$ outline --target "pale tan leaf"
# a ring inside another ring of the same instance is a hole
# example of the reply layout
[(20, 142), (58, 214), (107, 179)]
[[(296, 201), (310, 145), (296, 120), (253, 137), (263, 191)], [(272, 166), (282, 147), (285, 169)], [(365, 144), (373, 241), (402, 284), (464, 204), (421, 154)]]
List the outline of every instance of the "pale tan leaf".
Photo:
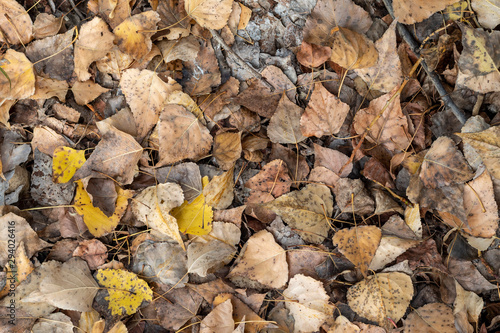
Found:
[(230, 206), (234, 198), (234, 168), (229, 169), (231, 170), (225, 172), (219, 176), (214, 176), (212, 180), (205, 186), (203, 190), (203, 194), (205, 197), (205, 203), (210, 206), (216, 209), (225, 209)]
[(14, 0), (2, 0), (0, 3), (0, 32), (0, 42), (12, 44), (16, 45), (20, 44), (25, 45), (33, 39), (33, 24), (29, 15), (23, 6)]
[(58, 313), (53, 313), (39, 319), (34, 325), (31, 330), (31, 332), (36, 333), (56, 332), (59, 333), (72, 333), (74, 327), (71, 321), (70, 317), (60, 312), (56, 312)]
[(33, 65), (27, 57), (22, 53), (15, 51), (12, 49), (8, 49), (0, 60), (0, 66), (6, 75), (0, 72), (0, 97), (8, 99), (21, 99), (30, 97), (35, 91), (35, 75)]
[(65, 98), (69, 87), (68, 83), (66, 81), (54, 80), (49, 78), (45, 78), (38, 76), (36, 77), (35, 92), (30, 98), (33, 99), (47, 99), (54, 96), (58, 98), (61, 102), (65, 102)]
[(417, 0), (413, 1), (397, 0), (393, 1), (394, 14), (397, 21), (404, 24), (413, 24), (424, 20), (429, 17), (436, 12), (445, 9), (446, 6), (452, 4), (456, 2), (456, 0), (444, 0), (440, 1), (430, 0)]
[(272, 116), (268, 126), (268, 136), (273, 143), (297, 143), (307, 139), (302, 134), (300, 127), (300, 119), (303, 112), (302, 108), (291, 102), (285, 94), (283, 94), (280, 100), (275, 112)]
[(56, 17), (53, 15), (45, 13), (41, 13), (36, 16), (35, 21), (33, 25), (34, 34), (36, 39), (40, 39), (58, 34), (61, 29), (63, 22), (64, 16)]
[(121, 51), (115, 45), (105, 56), (96, 61), (96, 65), (99, 71), (110, 74), (114, 74), (116, 77), (121, 78), (121, 76), (134, 62), (134, 58), (131, 56)]
[(356, 69), (374, 66), (377, 62), (379, 55), (372, 41), (365, 36), (355, 31), (345, 28), (340, 28), (335, 32), (333, 34), (333, 40), (331, 60), (346, 69)]
[(195, 61), (195, 60), (200, 49), (200, 45), (197, 39), (192, 34), (188, 37), (175, 40), (164, 40), (160, 41), (157, 45), (159, 48), (162, 55), (163, 59), (166, 63), (179, 59), (183, 61)]
[(234, 321), (232, 316), (233, 310), (230, 298), (224, 302), (218, 305), (201, 321), (200, 328), (200, 333), (232, 333), (234, 329)]
[(483, 309), (484, 305), (484, 301), (480, 296), (475, 293), (470, 291), (466, 291), (456, 280), (455, 285), (456, 295), (454, 303), (453, 312), (455, 315), (460, 312), (465, 312), (466, 315), (469, 321), (473, 323), (478, 323), (479, 317)]
[(186, 0), (184, 3), (186, 12), (193, 18), (195, 19), (198, 24), (207, 29), (222, 29), (227, 23), (232, 10), (233, 0)]
[(380, 243), (369, 265), (369, 269), (376, 271), (383, 268), (388, 264), (394, 261), (397, 257), (405, 252), (410, 248), (416, 246), (419, 242), (418, 240), (404, 239), (398, 237), (390, 236), (383, 236), (380, 241)]
[(476, 14), (479, 22), (484, 28), (490, 29), (494, 29), (500, 22), (500, 0), (472, 0), (471, 2), (472, 8)]
[(76, 103), (80, 105), (84, 105), (94, 100), (102, 94), (110, 90), (103, 87), (96, 83), (95, 84), (92, 80), (88, 80), (83, 82), (79, 81), (75, 82), (71, 89), (75, 98)]
[(361, 331), (359, 327), (352, 323), (345, 317), (341, 315), (336, 318), (334, 325), (328, 332), (329, 333), (360, 333)]
[(455, 327), (455, 320), (451, 309), (443, 303), (429, 303), (417, 309), (410, 313), (405, 321), (405, 333), (456, 333), (457, 331)]
[(116, 43), (121, 51), (130, 55), (139, 60), (145, 57), (152, 50), (152, 45), (151, 36), (155, 33), (157, 24), (160, 19), (160, 17), (158, 13), (154, 11), (147, 11), (132, 16), (124, 20), (121, 24), (114, 28), (113, 32), (116, 37)]

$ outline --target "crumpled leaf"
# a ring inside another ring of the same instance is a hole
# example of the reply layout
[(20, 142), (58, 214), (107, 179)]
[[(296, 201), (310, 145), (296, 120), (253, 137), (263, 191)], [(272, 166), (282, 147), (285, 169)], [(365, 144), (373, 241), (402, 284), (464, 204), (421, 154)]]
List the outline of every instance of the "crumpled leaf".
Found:
[(183, 61), (194, 61), (200, 49), (200, 45), (197, 39), (193, 35), (189, 35), (191, 36), (185, 38), (181, 38), (177, 40), (163, 40), (158, 43), (158, 46), (163, 56), (163, 60), (167, 63), (179, 59)]
[(186, 0), (184, 3), (186, 12), (201, 26), (208, 29), (216, 29), (214, 30), (222, 29), (227, 23), (232, 10), (233, 0)]
[(405, 332), (411, 333), (428, 332), (453, 333), (457, 332), (455, 325), (455, 319), (452, 310), (446, 305), (442, 303), (429, 303), (417, 309), (410, 313), (405, 321)]
[(168, 104), (161, 113), (158, 125), (158, 129), (160, 140), (160, 145), (159, 150), (160, 160), (157, 166), (176, 163), (185, 159), (191, 159), (195, 160), (207, 156), (211, 148), (213, 139), (208, 130), (197, 118), (197, 117), (180, 105)]
[(365, 36), (355, 31), (345, 28), (340, 28), (339, 26), (338, 30), (333, 33), (333, 40), (331, 60), (346, 69), (356, 69), (370, 67), (374, 66), (377, 62), (379, 55), (372, 41)]
[(394, 0), (393, 3), (394, 14), (397, 21), (404, 24), (413, 24), (424, 20), (429, 17), (436, 12), (445, 9), (445, 7), (452, 4), (456, 2), (456, 0), (445, 0), (441, 1), (427, 0), (416, 0), (411, 2), (403, 0)]
[(405, 313), (409, 305), (414, 293), (411, 279), (408, 275), (398, 272), (392, 272), (388, 273), (380, 273), (367, 277), (350, 288), (347, 293), (347, 297), (348, 305), (357, 313), (361, 316), (376, 322), (383, 327), (388, 327), (390, 323), (389, 318), (395, 322), (399, 321)]
[(142, 279), (138, 278), (136, 274), (122, 270), (114, 269), (99, 269), (96, 274), (96, 279), (100, 285), (107, 289), (109, 295), (104, 298), (109, 302), (108, 307), (111, 311), (111, 315), (117, 315), (121, 316), (134, 314), (136, 312), (143, 302), (151, 302), (153, 293), (146, 282)]
[(334, 306), (328, 303), (329, 297), (324, 288), (322, 283), (310, 277), (300, 274), (298, 274), (289, 280), (288, 288), (283, 291), (283, 295), (286, 301), (285, 306), (289, 310), (295, 321), (295, 326), (294, 333), (302, 333), (318, 331), (321, 325), (333, 315)]
[(497, 46), (500, 41), (500, 32), (496, 31), (489, 33), (480, 28), (476, 29), (471, 28), (463, 24), (459, 24), (462, 31), (462, 42), (464, 47), (459, 59), (458, 64), (459, 70), (465, 74), (472, 74), (476, 76), (482, 76), (493, 72), (497, 72), (497, 69), (500, 65), (500, 54), (497, 49)]
[(32, 327), (31, 332), (36, 333), (54, 332), (61, 333), (73, 333), (73, 325), (70, 317), (61, 312), (56, 312), (58, 313), (53, 313), (39, 319)]
[(472, 8), (476, 14), (479, 22), (484, 28), (491, 29), (493, 30), (500, 22), (500, 0), (472, 0), (471, 3)]
[(337, 134), (340, 130), (349, 111), (350, 107), (328, 91), (321, 83), (315, 83), (313, 92), (310, 100), (305, 110), (300, 119), (300, 126), (302, 134), (307, 137), (314, 136), (320, 138), (321, 136), (328, 135)]
[(270, 140), (275, 143), (297, 143), (307, 139), (302, 134), (300, 127), (300, 119), (303, 112), (302, 108), (291, 102), (287, 96), (283, 93), (275, 112), (272, 116), (268, 126), (268, 131), (267, 133)]
[(53, 36), (59, 33), (63, 24), (64, 16), (56, 17), (54, 15), (46, 13), (39, 13), (36, 17), (33, 26), (34, 33), (36, 39), (44, 39), (42, 38)]
[(6, 74), (0, 73), (0, 97), (8, 99), (18, 99), (27, 98), (34, 94), (35, 90), (35, 77), (33, 65), (27, 57), (22, 53), (15, 51), (12, 49), (8, 49), (0, 60), (0, 66), (5, 73)]
[(148, 187), (138, 194), (132, 202), (131, 207), (134, 214), (138, 220), (143, 222), (163, 237), (167, 236), (176, 241), (184, 248), (183, 241), (179, 233), (179, 229), (176, 219), (170, 215), (170, 211), (183, 203), (184, 198), (182, 190), (179, 185), (172, 183), (166, 183)]
[[(178, 207), (171, 210), (171, 215), (176, 219), (179, 230), (184, 233), (196, 235), (204, 235), (209, 233), (212, 229), (213, 212), (212, 207), (208, 205), (205, 198), (204, 191), (203, 191), (190, 203), (186, 200)], [(205, 176), (202, 180), (203, 185), (207, 187), (208, 181), (208, 177)]]
[(318, 244), (322, 243), (327, 236), (330, 229), (330, 223), (327, 219), (333, 214), (333, 197), (328, 187), (318, 184), (309, 184), (301, 190), (291, 192), (263, 205), (263, 207), (272, 210), (277, 214), (305, 240), (305, 241)]
[(33, 24), (29, 15), (25, 9), (16, 0), (3, 0), (0, 4), (0, 27), (0, 42), (17, 45), (18, 44), (27, 45), (33, 38)]
[(100, 208), (94, 206), (89, 195), (86, 190), (82, 180), (76, 181), (77, 187), (74, 206), (73, 206), (79, 215), (83, 215), (83, 219), (89, 230), (95, 237), (100, 237), (111, 232), (115, 229), (128, 206), (128, 199), (132, 197), (132, 191), (128, 190), (124, 190), (117, 186), (116, 188), (118, 195), (114, 212), (110, 217), (106, 216)]
[(54, 306), (65, 310), (82, 311), (91, 311), (93, 300), (98, 291), (99, 287), (93, 277), (87, 264), (84, 260), (75, 257), (70, 259), (62, 264), (58, 263), (58, 267), (42, 280), (40, 284), (40, 291), (33, 293), (22, 301), (27, 302), (46, 302)]
[(200, 333), (233, 333), (234, 327), (233, 313), (233, 309), (231, 299), (229, 299), (224, 302), (218, 305), (201, 321), (200, 326)]
[(230, 169), (219, 176), (214, 176), (210, 182), (203, 188), (203, 194), (205, 198), (206, 205), (218, 210), (225, 209), (230, 206), (233, 201), (234, 197), (234, 168)]
[(76, 150), (69, 147), (61, 146), (55, 149), (53, 155), (53, 181), (56, 183), (66, 183), (72, 178), (75, 173), (86, 161), (85, 156), (85, 150)]
[(241, 132), (234, 133), (232, 132), (223, 132), (225, 133), (220, 133), (215, 136), (214, 139), (213, 155), (222, 169), (226, 170), (230, 169), (241, 155), (242, 150), (241, 141)]
[(378, 248), (381, 238), (381, 230), (374, 226), (356, 226), (349, 229), (342, 229), (336, 232), (332, 239), (333, 244), (337, 245), (339, 251), (360, 270), (362, 274), (366, 277), (368, 272), (368, 268)]
[(369, 265), (369, 269), (376, 271), (383, 268), (387, 265), (394, 261), (397, 257), (405, 252), (410, 248), (418, 244), (419, 242), (418, 240), (406, 239), (401, 238), (392, 236), (383, 236), (380, 240), (380, 242), (374, 255)]
[(310, 44), (304, 41), (303, 41), (297, 54), (296, 53), (297, 61), (302, 65), (308, 67), (316, 67), (320, 66), (324, 63), (330, 58), (331, 54), (331, 48), (327, 46), (322, 46), (314, 44)]
[(160, 19), (159, 14), (155, 11), (146, 11), (127, 18), (112, 31), (116, 38), (116, 43), (121, 51), (134, 57), (135, 59), (140, 60), (147, 55), (152, 48), (151, 36), (155, 33), (157, 24)]
[(288, 281), (288, 265), (286, 261), (286, 254), (283, 248), (276, 243), (272, 234), (265, 230), (262, 230), (251, 236), (242, 249), (239, 256), (227, 277), (237, 286), (261, 289), (278, 289), (283, 287)]
[(244, 186), (253, 190), (270, 193), (274, 197), (278, 197), (290, 191), (291, 181), (286, 163), (280, 159), (276, 159), (266, 164), (259, 173), (248, 180), (244, 185)]

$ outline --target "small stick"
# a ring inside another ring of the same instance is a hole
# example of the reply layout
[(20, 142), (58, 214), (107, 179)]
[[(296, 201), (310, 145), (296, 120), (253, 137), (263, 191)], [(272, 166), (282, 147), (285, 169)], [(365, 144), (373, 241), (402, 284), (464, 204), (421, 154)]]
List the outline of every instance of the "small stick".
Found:
[(472, 111), (472, 115), (475, 116), (479, 114), (479, 111), (482, 105), (484, 100), (485, 94), (478, 94), (477, 99)]

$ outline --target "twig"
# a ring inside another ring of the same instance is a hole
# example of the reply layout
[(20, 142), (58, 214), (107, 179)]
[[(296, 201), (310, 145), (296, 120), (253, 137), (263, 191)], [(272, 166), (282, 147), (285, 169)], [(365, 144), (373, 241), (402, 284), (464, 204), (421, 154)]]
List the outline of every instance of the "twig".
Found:
[(229, 45), (227, 45), (220, 35), (219, 36), (218, 32), (212, 29), (209, 29), (213, 37), (222, 47), (228, 54), (232, 56), (234, 60), (240, 64), (243, 67), (250, 72), (257, 78), (263, 81), (271, 90), (272, 91), (274, 91), (274, 86), (273, 86), (258, 72), (252, 67), (245, 62), (239, 55), (235, 53)]
[(55, 15), (56, 11), (56, 8), (54, 3), (53, 0), (48, 0), (48, 3), (52, 11), (53, 12), (51, 13)]
[(479, 114), (479, 111), (482, 105), (484, 100), (485, 94), (478, 94), (477, 99), (472, 111), (472, 115), (475, 116)]
[[(451, 109), (452, 112), (463, 125), (466, 122), (467, 118), (464, 112), (456, 105), (443, 86), (437, 73), (429, 69), (424, 59), (423, 58), (421, 64), (427, 74), (438, 92), (444, 104)], [(414, 38), (404, 25), (398, 22), (397, 24), (398, 30), (401, 35), (406, 42), (410, 47), (415, 54), (420, 57), (420, 55), (418, 51), (419, 47), (418, 43), (416, 42)], [(385, 6), (392, 18), (395, 18), (392, 6), (392, 3), (388, 0), (383, 0)]]

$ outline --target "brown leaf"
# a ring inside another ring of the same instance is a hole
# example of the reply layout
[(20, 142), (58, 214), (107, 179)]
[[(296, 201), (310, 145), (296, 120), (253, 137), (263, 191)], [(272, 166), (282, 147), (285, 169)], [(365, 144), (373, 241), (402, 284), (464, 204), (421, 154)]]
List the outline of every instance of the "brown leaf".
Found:
[(392, 178), (389, 172), (383, 164), (375, 158), (371, 157), (365, 164), (363, 171), (363, 176), (370, 180), (374, 180), (378, 182), (384, 186), (394, 189), (396, 188)]
[(35, 21), (33, 25), (33, 29), (36, 39), (41, 39), (47, 37), (53, 36), (59, 33), (62, 27), (64, 16), (56, 17), (53, 15), (45, 13), (41, 13), (36, 16)]
[(139, 60), (146, 56), (151, 51), (152, 45), (151, 36), (155, 33), (156, 25), (160, 19), (159, 14), (154, 11), (146, 11), (127, 18), (121, 24), (114, 28), (113, 32), (116, 37), (116, 43), (121, 51), (130, 55)]
[(93, 80), (88, 80), (83, 82), (78, 81), (74, 83), (73, 87), (71, 89), (75, 98), (76, 103), (80, 105), (84, 105), (89, 103), (94, 100), (102, 94), (109, 90), (92, 81)]
[[(114, 74), (118, 79), (128, 69), (133, 66), (134, 62), (134, 58), (131, 56), (119, 50), (118, 46), (114, 46), (105, 56), (96, 61), (96, 65), (99, 71), (110, 74)], [(157, 50), (157, 46), (153, 46), (153, 50)]]
[(314, 136), (319, 138), (325, 135), (337, 134), (340, 130), (349, 111), (350, 107), (328, 91), (321, 83), (315, 83), (313, 92), (310, 100), (304, 112), (301, 117), (300, 122), (301, 131), (304, 136), (309, 137)]
[(333, 34), (333, 40), (331, 60), (346, 69), (356, 69), (374, 66), (378, 60), (378, 52), (373, 43), (373, 42), (363, 35), (355, 31), (345, 28), (340, 28), (335, 32)]
[(283, 94), (275, 112), (271, 118), (268, 127), (268, 136), (273, 143), (293, 143), (295, 144), (306, 139), (302, 134), (300, 127), (300, 119), (303, 112), (303, 109), (291, 102), (285, 94)]
[(314, 44), (310, 44), (304, 41), (303, 41), (298, 52), (296, 53), (297, 60), (301, 64), (306, 67), (316, 67), (320, 66), (324, 63), (330, 58), (331, 54), (331, 48), (327, 46), (322, 46)]
[(294, 181), (300, 181), (305, 179), (309, 173), (309, 169), (310, 170), (305, 157), (297, 153), (291, 149), (287, 148), (280, 144), (273, 144), (269, 158), (270, 160), (279, 159), (284, 161), (288, 167), (291, 176)]
[(199, 122), (197, 118), (183, 107), (178, 105), (170, 104), (165, 107), (160, 116), (160, 119), (158, 124), (160, 140), (160, 148), (159, 150), (160, 160), (157, 166), (176, 163), (185, 159), (191, 159), (195, 160), (207, 156), (211, 148), (213, 139), (206, 127)]
[(354, 214), (361, 215), (366, 215), (372, 213), (374, 210), (374, 202), (366, 190), (362, 181), (359, 179), (342, 178), (337, 181), (333, 190), (337, 204), (341, 211), (350, 215)]
[(405, 24), (413, 24), (424, 20), (429, 17), (434, 13), (441, 10), (445, 9), (445, 7), (457, 1), (453, 0), (445, 0), (441, 1), (427, 0), (418, 0), (410, 2), (403, 0), (394, 0), (393, 4), (394, 12), (395, 17), (398, 22)]
[(65, 102), (65, 98), (69, 87), (68, 82), (64, 81), (50, 79), (37, 76), (36, 79), (35, 89), (35, 93), (31, 97), (31, 99), (47, 99), (54, 96), (58, 98), (61, 102)]
[(219, 133), (214, 137), (214, 145), (212, 154), (215, 158), (220, 167), (224, 170), (228, 170), (231, 168), (241, 155), (242, 150), (241, 143), (241, 132), (233, 133), (235, 132), (225, 132)]
[(221, 112), (226, 105), (230, 104), (232, 98), (238, 94), (240, 84), (238, 80), (233, 77), (230, 77), (227, 82), (220, 86), (218, 90), (214, 93), (207, 96), (202, 96), (198, 98), (199, 107), (208, 118), (212, 120)]
[(236, 226), (240, 227), (241, 226), (242, 214), (246, 207), (247, 206), (243, 205), (241, 206), (229, 209), (222, 210), (218, 210), (214, 211), (213, 221), (217, 221), (227, 222), (234, 223)]
[(291, 181), (286, 164), (281, 160), (274, 160), (264, 166), (262, 170), (256, 175), (247, 181), (244, 186), (251, 189), (269, 193), (276, 197), (278, 197), (290, 191)]
[(195, 316), (203, 300), (201, 296), (194, 291), (187, 287), (182, 288), (177, 288), (172, 290), (161, 298), (157, 299), (154, 303), (161, 325), (168, 330), (178, 330), (188, 321)]
[(193, 61), (195, 60), (200, 49), (200, 45), (198, 41), (193, 35), (173, 41), (165, 40), (160, 41), (157, 45), (161, 52), (164, 62), (167, 63), (179, 59), (183, 61)]
[[(158, 28), (163, 30), (167, 39), (171, 40), (175, 40), (181, 37), (187, 37), (190, 33), (191, 23), (184, 19), (187, 15), (187, 14), (182, 3), (173, 1), (159, 1), (158, 7), (153, 9), (157, 11), (160, 16), (161, 20), (158, 24)], [(168, 27), (168, 30), (164, 30), (164, 29)]]
[(230, 168), (230, 169), (219, 176), (214, 176), (210, 182), (205, 187), (203, 190), (203, 194), (205, 197), (205, 204), (210, 206), (216, 209), (225, 209), (230, 206), (234, 198), (234, 168)]
[[(349, 161), (349, 157), (339, 151), (323, 147), (317, 144), (313, 144), (315, 157), (315, 162), (314, 166), (317, 167), (321, 166), (326, 168), (330, 170), (336, 174), (338, 174), (341, 168)], [(347, 165), (339, 176), (342, 177), (346, 177), (352, 172), (352, 162)]]
[(75, 73), (80, 81), (85, 81), (90, 79), (91, 75), (88, 71), (88, 68), (91, 63), (104, 57), (113, 48), (115, 36), (109, 30), (106, 22), (98, 17), (96, 17), (90, 21), (83, 24), (79, 32), (79, 37), (75, 44), (74, 56), (75, 58)]
[(214, 88), (219, 86), (221, 82), (221, 74), (215, 52), (210, 42), (205, 44), (201, 46), (195, 61), (190, 61), (184, 62), (183, 75), (183, 82), (182, 82), (185, 92), (192, 96), (203, 95), (211, 93)]
[(103, 243), (96, 239), (92, 239), (90, 240), (85, 240), (81, 241), (77, 248), (73, 252), (73, 257), (80, 257), (86, 261), (92, 271), (104, 264), (108, 257), (107, 248)]
[(35, 90), (35, 76), (33, 68), (33, 65), (24, 54), (13, 50), (14, 49), (8, 49), (0, 61), (2, 70), (7, 74), (5, 75), (1, 72), (0, 79), (0, 97), (7, 99), (18, 99), (27, 98), (34, 94)]
[(428, 303), (410, 313), (405, 321), (405, 332), (411, 333), (428, 332), (453, 333), (457, 332), (455, 325), (455, 320), (452, 309), (442, 303)]
[(233, 0), (186, 0), (184, 3), (186, 12), (201, 26), (208, 29), (216, 29), (214, 30), (222, 29), (226, 25), (232, 10)]
[(311, 171), (308, 180), (310, 182), (316, 183), (314, 182), (322, 183), (328, 186), (332, 189), (334, 188), (336, 183), (340, 177), (335, 173), (329, 169), (322, 166), (317, 166), (319, 167), (314, 167)]
[(227, 299), (226, 301), (218, 305), (201, 321), (200, 326), (200, 333), (213, 333), (217, 332), (224, 333), (232, 333), (234, 329), (233, 310), (231, 300)]
[(315, 279), (319, 279), (316, 268), (328, 259), (328, 255), (318, 248), (310, 247), (311, 248), (300, 249), (294, 250), (296, 249), (288, 250), (287, 253), (287, 261), (289, 265), (289, 277), (291, 278), (298, 274), (300, 274), (311, 277)]
[(434, 141), (431, 147), (424, 158), (419, 176), (425, 187), (434, 189), (440, 187), (456, 184), (462, 184), (471, 179), (473, 175), (470, 167), (466, 161), (462, 153), (457, 149), (453, 140), (448, 137), (440, 137)]
[(275, 111), (280, 101), (281, 96), (273, 91), (259, 79), (252, 79), (249, 83), (248, 88), (241, 92), (234, 98), (234, 102), (243, 106), (263, 117), (271, 118)]
[(375, 254), (381, 239), (381, 230), (374, 226), (357, 226), (349, 229), (342, 229), (336, 232), (332, 239), (333, 243), (338, 247), (339, 251), (357, 267), (365, 277), (367, 276), (368, 268)]
[(276, 218), (276, 214), (272, 210), (262, 207), (261, 203), (266, 203), (274, 200), (275, 198), (268, 192), (264, 192), (256, 190), (252, 190), (251, 194), (248, 197), (245, 202), (246, 208), (244, 213), (253, 217), (266, 224), (270, 223)]
[(0, 42), (17, 45), (18, 44), (27, 45), (33, 38), (33, 24), (29, 15), (25, 9), (19, 3), (14, 0), (5, 0), (0, 3), (0, 26)]
[(129, 1), (125, 0), (99, 0), (98, 3), (99, 7), (98, 8), (100, 16), (105, 19), (112, 29), (113, 29), (121, 23), (127, 18), (131, 16), (131, 10)]

